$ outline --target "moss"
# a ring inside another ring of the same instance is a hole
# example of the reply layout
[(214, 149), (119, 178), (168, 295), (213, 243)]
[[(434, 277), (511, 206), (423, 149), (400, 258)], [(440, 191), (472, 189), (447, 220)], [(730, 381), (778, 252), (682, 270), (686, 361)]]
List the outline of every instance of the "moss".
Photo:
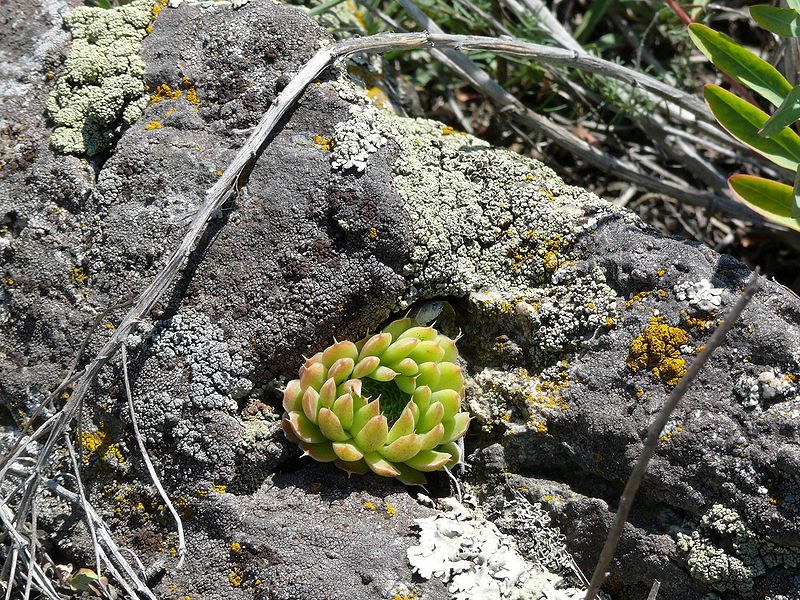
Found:
[(626, 364), (635, 373), (644, 370), (650, 370), (654, 376), (663, 380), (668, 386), (675, 386), (686, 373), (685, 362), (681, 355), (681, 347), (689, 343), (688, 335), (685, 330), (665, 324), (663, 317), (653, 317), (643, 333), (632, 341)]
[(111, 9), (80, 7), (68, 12), (63, 21), (72, 34), (72, 44), (63, 69), (47, 101), (47, 111), (56, 126), (51, 137), (52, 146), (59, 152), (93, 156), (110, 148), (120, 128), (129, 125), (139, 118), (146, 103), (143, 80), (144, 64), (138, 53), (151, 21), (154, 0), (134, 0), (129, 4)]

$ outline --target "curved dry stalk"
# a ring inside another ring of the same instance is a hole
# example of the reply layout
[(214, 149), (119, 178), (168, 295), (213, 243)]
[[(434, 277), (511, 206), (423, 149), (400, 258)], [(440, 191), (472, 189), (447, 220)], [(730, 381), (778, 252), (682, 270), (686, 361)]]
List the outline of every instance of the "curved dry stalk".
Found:
[(583, 600), (594, 600), (608, 574), (607, 570), (613, 557), (637, 492), (650, 461), (655, 453), (661, 433), (677, 406), (715, 350), (721, 345), (727, 334), (739, 318), (761, 285), (759, 272), (755, 271), (748, 280), (743, 293), (704, 346), (700, 354), (692, 363), (684, 376), (670, 394), (650, 426), (640, 455), (624, 488), (614, 520), (592, 576), (591, 582)]

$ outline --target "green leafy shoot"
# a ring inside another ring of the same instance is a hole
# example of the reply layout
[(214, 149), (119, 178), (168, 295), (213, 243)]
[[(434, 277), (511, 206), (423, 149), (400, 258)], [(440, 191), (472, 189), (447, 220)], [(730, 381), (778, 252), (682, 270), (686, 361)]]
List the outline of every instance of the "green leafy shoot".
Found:
[(755, 211), (772, 221), (794, 230), (800, 231), (800, 221), (791, 215), (796, 202), (796, 198), (793, 187), (764, 178), (748, 175), (738, 174), (729, 177), (729, 187), (738, 197)]
[(796, 10), (792, 8), (780, 8), (767, 5), (757, 5), (750, 7), (750, 13), (754, 20), (764, 29), (783, 37), (800, 37), (800, 13)]
[(768, 115), (748, 102), (715, 85), (706, 85), (705, 90), (705, 98), (713, 114), (720, 124), (734, 137), (776, 164), (793, 172), (797, 170), (800, 162), (800, 136), (787, 127), (768, 139), (759, 136), (758, 132), (769, 119)]
[(771, 138), (786, 127), (790, 126), (800, 118), (800, 85), (794, 88), (786, 97), (783, 102), (765, 124), (758, 132), (758, 135), (767, 138)]
[(781, 105), (784, 99), (792, 90), (792, 86), (777, 69), (753, 53), (739, 45), (728, 37), (701, 24), (696, 23), (689, 26), (689, 34), (696, 45), (715, 66), (738, 82), (759, 94), (776, 107)]

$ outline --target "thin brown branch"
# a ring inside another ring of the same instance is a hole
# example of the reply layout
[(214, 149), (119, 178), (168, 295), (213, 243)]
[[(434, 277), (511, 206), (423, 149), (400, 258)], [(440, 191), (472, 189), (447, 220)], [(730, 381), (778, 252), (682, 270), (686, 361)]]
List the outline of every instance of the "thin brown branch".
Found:
[(671, 393), (649, 428), (643, 448), (623, 491), (614, 520), (596, 566), (584, 600), (594, 600), (608, 574), (607, 570), (611, 562), (632, 506), (634, 499), (650, 461), (656, 452), (660, 435), (677, 406), (715, 350), (723, 343), (728, 332), (738, 320), (760, 286), (760, 276), (757, 270), (749, 278), (742, 294), (708, 341), (699, 355), (692, 363), (684, 376)]

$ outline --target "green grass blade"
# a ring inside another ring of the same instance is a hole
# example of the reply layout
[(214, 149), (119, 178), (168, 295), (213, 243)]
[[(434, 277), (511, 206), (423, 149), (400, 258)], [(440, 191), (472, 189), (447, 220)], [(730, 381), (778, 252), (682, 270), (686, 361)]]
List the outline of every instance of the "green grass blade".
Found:
[(738, 82), (759, 94), (776, 107), (780, 105), (785, 97), (792, 89), (791, 85), (780, 72), (771, 65), (753, 53), (738, 44), (728, 37), (701, 24), (696, 23), (689, 26), (690, 36), (698, 48), (715, 66)]
[(737, 174), (730, 177), (728, 181), (730, 189), (746, 204), (755, 211), (769, 220), (800, 232), (800, 223), (797, 219), (792, 217), (792, 208), (794, 201), (793, 187), (764, 178), (748, 175)]
[(798, 170), (798, 163), (800, 163), (800, 136), (787, 127), (769, 139), (760, 137), (758, 132), (768, 120), (768, 115), (748, 102), (715, 85), (707, 85), (704, 91), (705, 99), (718, 122), (735, 138), (778, 165), (794, 172)]
[(800, 85), (794, 88), (786, 97), (784, 101), (766, 123), (758, 132), (759, 135), (766, 138), (771, 138), (783, 129), (800, 119)]
[(612, 4), (614, 0), (596, 0), (589, 3), (589, 7), (584, 14), (581, 22), (575, 31), (574, 36), (579, 43), (584, 43), (594, 30)]
[(783, 37), (800, 37), (800, 14), (797, 10), (790, 8), (780, 8), (767, 5), (758, 5), (750, 7), (750, 14), (760, 27)]

